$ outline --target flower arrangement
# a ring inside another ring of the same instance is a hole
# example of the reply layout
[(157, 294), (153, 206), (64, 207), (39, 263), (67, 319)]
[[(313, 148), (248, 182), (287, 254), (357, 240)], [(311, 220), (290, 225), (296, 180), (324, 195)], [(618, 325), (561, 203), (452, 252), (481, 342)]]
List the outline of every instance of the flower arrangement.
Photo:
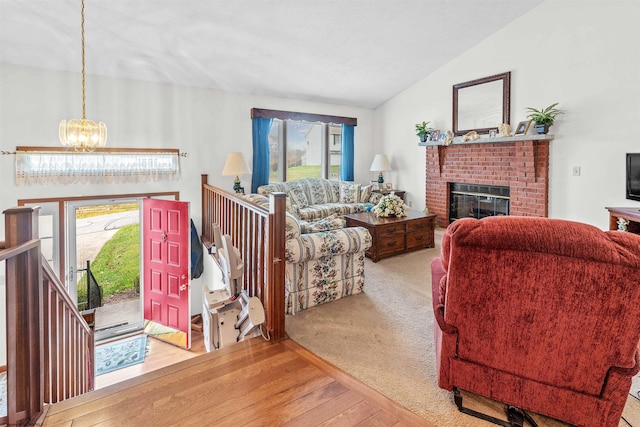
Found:
[(372, 210), (378, 217), (387, 217), (391, 216), (402, 217), (407, 216), (407, 211), (408, 207), (406, 206), (401, 198), (392, 193), (382, 197), (378, 203), (378, 204), (373, 207)]

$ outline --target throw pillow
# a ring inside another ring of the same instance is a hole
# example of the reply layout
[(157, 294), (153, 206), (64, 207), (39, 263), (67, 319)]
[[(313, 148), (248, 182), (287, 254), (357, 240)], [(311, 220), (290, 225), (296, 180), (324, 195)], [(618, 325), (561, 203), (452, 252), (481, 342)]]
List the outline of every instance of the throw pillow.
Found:
[(356, 203), (359, 201), (360, 191), (360, 184), (345, 183), (341, 183), (340, 190), (340, 203)]
[(287, 193), (291, 198), (291, 202), (299, 207), (297, 208), (302, 208), (306, 207), (309, 203), (303, 189), (300, 185), (295, 184), (291, 184), (288, 189)]
[(305, 223), (302, 227), (302, 233), (306, 234), (332, 230), (337, 229), (344, 228), (345, 224), (344, 220), (336, 214), (333, 214), (328, 217), (314, 222)]
[(359, 202), (364, 203), (365, 203), (369, 202), (373, 189), (373, 185), (367, 185), (362, 187), (361, 187), (360, 191)]
[(289, 195), (287, 195), (286, 198), (286, 211), (291, 214), (297, 217), (299, 213), (299, 207), (294, 203)]

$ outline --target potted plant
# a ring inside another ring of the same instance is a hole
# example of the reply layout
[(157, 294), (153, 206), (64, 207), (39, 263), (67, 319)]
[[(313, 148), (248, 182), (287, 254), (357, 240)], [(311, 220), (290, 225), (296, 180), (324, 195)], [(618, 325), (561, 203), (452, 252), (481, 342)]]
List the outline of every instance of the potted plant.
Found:
[(416, 133), (416, 134), (420, 139), (421, 142), (425, 142), (431, 133), (434, 129), (428, 126), (430, 122), (426, 122), (424, 121), (415, 125)]
[(553, 125), (555, 120), (557, 116), (565, 112), (555, 107), (559, 104), (555, 103), (547, 107), (539, 110), (531, 107), (526, 107), (529, 112), (528, 118), (535, 122), (535, 127), (538, 134), (547, 134), (550, 126)]

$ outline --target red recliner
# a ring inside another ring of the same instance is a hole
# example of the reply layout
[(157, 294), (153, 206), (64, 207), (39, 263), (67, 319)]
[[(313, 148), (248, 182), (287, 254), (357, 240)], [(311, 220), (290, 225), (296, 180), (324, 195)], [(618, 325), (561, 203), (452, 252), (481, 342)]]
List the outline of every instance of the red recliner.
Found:
[(438, 383), (441, 388), (449, 390), (462, 389), (529, 411), (549, 416), (577, 426), (618, 426), (634, 375), (640, 370), (640, 235), (614, 231), (604, 232), (592, 226), (576, 222), (543, 218), (505, 216), (481, 219), (461, 219), (450, 225), (444, 232), (441, 257), (432, 261), (432, 287)]

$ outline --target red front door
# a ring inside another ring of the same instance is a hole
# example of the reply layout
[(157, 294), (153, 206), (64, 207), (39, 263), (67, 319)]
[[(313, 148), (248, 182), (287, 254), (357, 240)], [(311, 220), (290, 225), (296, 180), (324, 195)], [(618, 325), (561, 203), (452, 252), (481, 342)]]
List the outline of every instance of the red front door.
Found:
[(190, 235), (189, 204), (184, 202), (145, 198), (143, 202), (143, 279), (144, 277), (143, 290), (145, 333), (189, 350), (191, 338), (189, 266), (190, 258)]

